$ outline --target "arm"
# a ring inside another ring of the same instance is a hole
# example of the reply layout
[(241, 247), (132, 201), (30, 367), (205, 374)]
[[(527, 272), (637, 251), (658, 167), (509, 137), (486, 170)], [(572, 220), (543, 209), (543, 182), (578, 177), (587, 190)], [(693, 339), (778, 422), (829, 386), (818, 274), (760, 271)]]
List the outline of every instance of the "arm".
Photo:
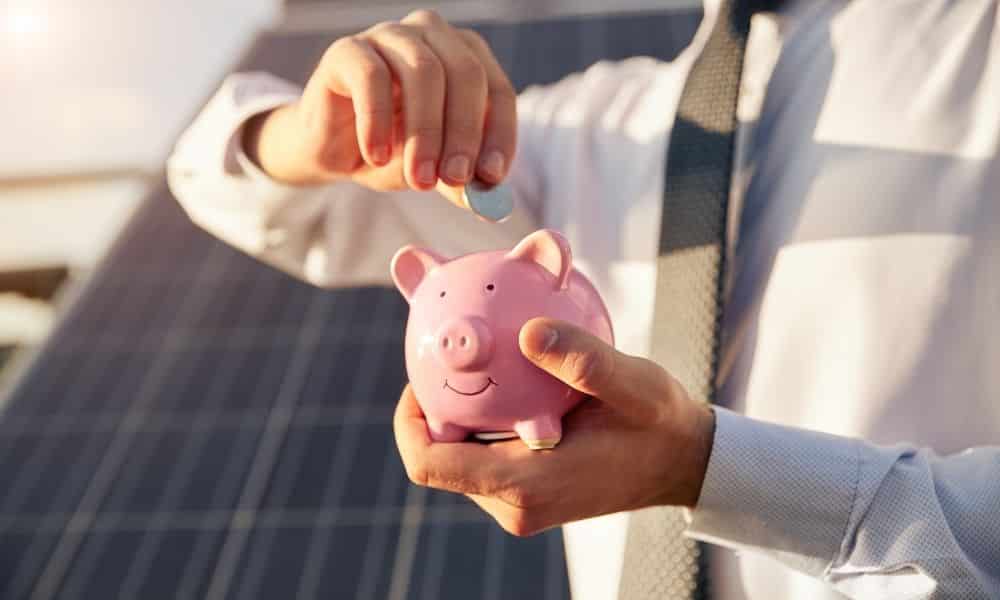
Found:
[(534, 319), (521, 328), (520, 347), (526, 358), (562, 381), (596, 399), (565, 416), (563, 441), (553, 452), (533, 453), (518, 441), (482, 445), (430, 443), (422, 416), (408, 389), (399, 403), (395, 423), (397, 440), (408, 474), (417, 483), (467, 494), (509, 531), (526, 536), (556, 525), (593, 516), (659, 505), (692, 506), (690, 536), (744, 551), (761, 552), (831, 584), (850, 597), (866, 600), (891, 599), (1000, 598), (1000, 448), (975, 448), (947, 458), (906, 447), (878, 447), (862, 441), (769, 424), (694, 403), (674, 378), (649, 360), (623, 354), (578, 328), (545, 319)]
[[(440, 181), (433, 188), (453, 203), (442, 202), (436, 193), (411, 186), (402, 172), (404, 148), (398, 148), (392, 163), (379, 170), (360, 155), (358, 142), (348, 141), (348, 163), (358, 169), (348, 177), (336, 170), (281, 166), (287, 156), (301, 156), (293, 165), (311, 165), (316, 150), (296, 149), (313, 129), (280, 128), (290, 106), (303, 103), (309, 92), (261, 72), (231, 76), (181, 139), (168, 163), (168, 176), (172, 190), (193, 221), (215, 235), (259, 259), (314, 284), (326, 287), (359, 284), (388, 284), (388, 263), (394, 251), (408, 243), (433, 247), (442, 254), (454, 256), (481, 249), (512, 246), (536, 226), (576, 229), (586, 235), (620, 225), (592, 218), (603, 213), (602, 207), (582, 204), (580, 198), (605, 197), (617, 203), (620, 194), (637, 203), (646, 202), (644, 176), (601, 193), (579, 194), (579, 188), (597, 181), (618, 182), (618, 176), (595, 172), (620, 170), (624, 150), (636, 146), (653, 150), (627, 154), (637, 172), (659, 172), (666, 133), (660, 125), (660, 103), (639, 101), (652, 92), (669, 108), (681, 86), (656, 86), (662, 63), (646, 58), (635, 58), (617, 63), (603, 62), (551, 85), (526, 89), (516, 99), (516, 151), (505, 180), (517, 199), (513, 217), (499, 226), (482, 222), (460, 206), (449, 183)], [(333, 68), (342, 61), (328, 59), (321, 68)], [(653, 114), (636, 109), (645, 105), (657, 107)], [(360, 135), (352, 121), (350, 140)], [(635, 142), (623, 146), (623, 136)]]
[(861, 441), (760, 422), (717, 408), (717, 422), (712, 453), (689, 531), (693, 537), (742, 551), (763, 552), (793, 568), (824, 580), (849, 597), (864, 599), (924, 598), (1000, 598), (1000, 448), (975, 448), (947, 457), (905, 446), (879, 447)]
[[(389, 256), (404, 243), (425, 243), (450, 253), (510, 245), (531, 228), (537, 200), (539, 175), (524, 147), (514, 155), (515, 121), (512, 91), (509, 106), (504, 109), (506, 78), (483, 43), (471, 34), (453, 29), (431, 13), (419, 11), (395, 26), (379, 26), (359, 37), (345, 38), (332, 45), (304, 90), (264, 74), (254, 73), (230, 77), (178, 144), (168, 163), (168, 179), (175, 194), (195, 223), (255, 257), (321, 286), (387, 282)], [(456, 152), (470, 155), (478, 178), (496, 182), (512, 171), (508, 180), (522, 208), (502, 227), (484, 224), (464, 210), (440, 201), (432, 189), (459, 205), (458, 185), (472, 176), (450, 177), (447, 165)], [(409, 52), (426, 53), (418, 67), (450, 73), (456, 56), (475, 63), (481, 81), (463, 78), (460, 92), (482, 97), (463, 101), (462, 110), (427, 110), (449, 85), (447, 78), (427, 87), (428, 77), (415, 77), (397, 64)], [(406, 120), (407, 131), (392, 131), (392, 153), (388, 160), (377, 151), (399, 115), (391, 111), (377, 124), (380, 101), (375, 84), (381, 73), (401, 85), (402, 97), (388, 99), (399, 111), (414, 116)], [(463, 130), (453, 117), (474, 114), (479, 105), (492, 107), (477, 130)], [(431, 182), (417, 180), (417, 170), (430, 159), (439, 167)], [(356, 55), (366, 49), (379, 68), (362, 69)], [(488, 159), (498, 150), (509, 158), (498, 168)]]
[(172, 192), (195, 224), (253, 257), (317, 286), (328, 287), (372, 284), (389, 285), (389, 259), (400, 246), (410, 243), (432, 246), (447, 254), (457, 255), (474, 249), (509, 246), (532, 228), (534, 217), (528, 207), (534, 206), (534, 183), (537, 174), (520, 157), (525, 151), (523, 143), (507, 183), (514, 187), (519, 205), (511, 219), (500, 226), (486, 224), (466, 211), (442, 200), (436, 193), (413, 190), (377, 191), (349, 180), (315, 185), (295, 185), (278, 182), (250, 160), (243, 149), (243, 128), (253, 116), (299, 100), (301, 89), (265, 73), (246, 73), (230, 76), (179, 141), (167, 164), (167, 176)]

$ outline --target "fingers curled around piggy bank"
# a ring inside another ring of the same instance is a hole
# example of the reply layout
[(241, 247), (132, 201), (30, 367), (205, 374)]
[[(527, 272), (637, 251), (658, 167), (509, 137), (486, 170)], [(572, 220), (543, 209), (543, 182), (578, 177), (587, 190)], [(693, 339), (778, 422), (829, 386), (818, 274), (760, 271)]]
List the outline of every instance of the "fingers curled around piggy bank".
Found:
[(488, 443), (433, 443), (422, 411), (409, 386), (404, 392), (397, 409), (394, 426), (399, 449), (409, 477), (414, 483), (466, 495), (512, 534), (524, 537), (575, 520), (655, 505), (695, 505), (711, 451), (715, 415), (710, 408), (691, 400), (678, 382), (652, 361), (622, 354), (584, 330), (559, 321), (535, 318), (524, 325), (518, 340), (526, 357), (540, 368), (590, 396), (564, 417), (564, 440), (553, 450), (533, 451), (517, 440)]

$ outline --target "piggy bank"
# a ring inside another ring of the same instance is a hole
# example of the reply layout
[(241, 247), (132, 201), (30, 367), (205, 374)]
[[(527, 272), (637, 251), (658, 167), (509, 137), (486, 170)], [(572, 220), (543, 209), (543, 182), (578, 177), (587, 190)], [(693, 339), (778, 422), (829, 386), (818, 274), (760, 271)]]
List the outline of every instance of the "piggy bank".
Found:
[(571, 322), (613, 345), (613, 334), (609, 314), (596, 289), (585, 276), (573, 269), (570, 245), (560, 233), (542, 229), (527, 236), (511, 250), (479, 252), (448, 260), (426, 249), (408, 246), (398, 250), (391, 262), (392, 279), (410, 305), (405, 340), (406, 369), (414, 392), (424, 413), (431, 439), (441, 442), (458, 442), (472, 435), (485, 440), (519, 437), (531, 449), (554, 448), (562, 438), (562, 416), (581, 400), (583, 395), (532, 364), (520, 351), (518, 337), (522, 325), (532, 318), (543, 316)]

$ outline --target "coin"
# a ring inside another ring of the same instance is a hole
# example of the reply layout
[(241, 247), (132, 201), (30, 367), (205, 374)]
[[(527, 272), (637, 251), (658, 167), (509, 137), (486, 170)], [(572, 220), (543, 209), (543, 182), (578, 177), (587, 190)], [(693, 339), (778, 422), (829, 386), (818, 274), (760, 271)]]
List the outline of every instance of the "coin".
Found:
[(499, 223), (509, 217), (513, 209), (513, 195), (511, 189), (505, 185), (489, 185), (477, 180), (475, 180), (464, 186), (463, 199), (468, 207), (478, 216), (486, 220)]

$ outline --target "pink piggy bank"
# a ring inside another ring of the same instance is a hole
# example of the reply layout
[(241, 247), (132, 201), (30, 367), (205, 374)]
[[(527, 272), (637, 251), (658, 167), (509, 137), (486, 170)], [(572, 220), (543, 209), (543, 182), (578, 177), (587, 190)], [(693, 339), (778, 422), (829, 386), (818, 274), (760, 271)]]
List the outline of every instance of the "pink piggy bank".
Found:
[(397, 251), (391, 266), (394, 283), (410, 304), (405, 343), (406, 367), (413, 389), (427, 421), (432, 440), (457, 443), (471, 434), (485, 440), (519, 437), (531, 449), (551, 449), (562, 439), (562, 416), (581, 400), (583, 395), (532, 364), (521, 353), (517, 339), (522, 325), (534, 317), (544, 316), (571, 322), (613, 345), (613, 333), (608, 311), (592, 283), (573, 268), (569, 244), (559, 232), (542, 229), (527, 236), (512, 250), (475, 253), (449, 260), (425, 249), (408, 246)]

